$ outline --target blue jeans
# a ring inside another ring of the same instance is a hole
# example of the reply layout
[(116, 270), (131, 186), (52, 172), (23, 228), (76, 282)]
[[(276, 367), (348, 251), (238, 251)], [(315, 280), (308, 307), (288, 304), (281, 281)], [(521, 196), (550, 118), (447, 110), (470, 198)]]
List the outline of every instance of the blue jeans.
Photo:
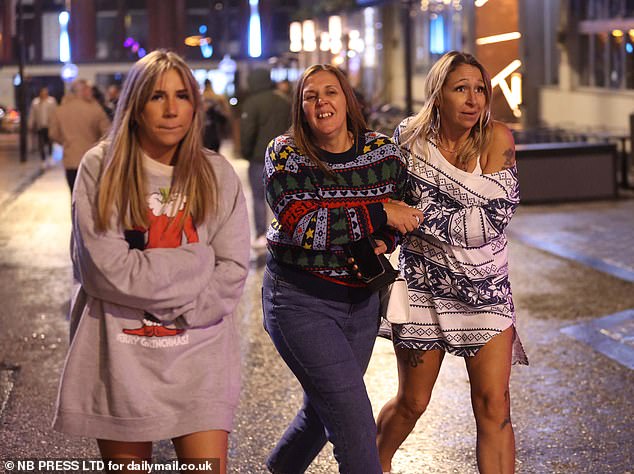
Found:
[(304, 392), (304, 404), (266, 461), (268, 469), (275, 474), (303, 473), (328, 440), (333, 444), (333, 450), (341, 473), (375, 474), (382, 473), (376, 445), (376, 427), (363, 376), (370, 359), (378, 329), (379, 317), (379, 302), (377, 293), (359, 304), (344, 303), (316, 297), (270, 273), (264, 272), (263, 293), (264, 326), (281, 356), (302, 385)]

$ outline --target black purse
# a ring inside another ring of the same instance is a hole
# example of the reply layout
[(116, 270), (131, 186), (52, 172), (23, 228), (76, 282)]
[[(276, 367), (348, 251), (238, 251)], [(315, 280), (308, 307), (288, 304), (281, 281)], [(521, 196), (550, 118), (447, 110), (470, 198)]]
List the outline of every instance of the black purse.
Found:
[(372, 237), (367, 237), (351, 243), (345, 246), (347, 254), (354, 259), (354, 263), (358, 268), (357, 272), (361, 274), (360, 278), (373, 293), (391, 284), (395, 281), (399, 274), (398, 270), (394, 269), (387, 258), (383, 254), (377, 255), (373, 252), (376, 245)]

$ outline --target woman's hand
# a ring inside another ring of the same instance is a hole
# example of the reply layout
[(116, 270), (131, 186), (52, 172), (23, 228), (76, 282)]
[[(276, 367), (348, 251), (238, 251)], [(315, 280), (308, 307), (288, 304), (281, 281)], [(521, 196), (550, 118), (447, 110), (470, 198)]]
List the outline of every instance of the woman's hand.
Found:
[(403, 234), (414, 230), (419, 227), (424, 218), (423, 212), (418, 209), (409, 206), (401, 201), (391, 200), (383, 204), (384, 211), (386, 212), (388, 225), (394, 228)]
[(375, 239), (376, 246), (374, 249), (374, 253), (377, 255), (384, 254), (387, 250), (387, 246), (384, 241), (377, 239)]

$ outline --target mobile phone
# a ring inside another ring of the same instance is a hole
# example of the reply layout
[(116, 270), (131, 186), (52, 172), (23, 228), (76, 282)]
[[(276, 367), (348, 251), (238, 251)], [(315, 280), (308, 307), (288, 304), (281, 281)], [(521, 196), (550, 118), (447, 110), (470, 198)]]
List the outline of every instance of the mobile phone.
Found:
[(362, 281), (368, 281), (382, 274), (385, 270), (376, 254), (374, 253), (375, 243), (373, 239), (369, 237), (350, 243), (348, 246), (349, 254), (355, 260), (355, 264), (357, 265), (362, 276)]

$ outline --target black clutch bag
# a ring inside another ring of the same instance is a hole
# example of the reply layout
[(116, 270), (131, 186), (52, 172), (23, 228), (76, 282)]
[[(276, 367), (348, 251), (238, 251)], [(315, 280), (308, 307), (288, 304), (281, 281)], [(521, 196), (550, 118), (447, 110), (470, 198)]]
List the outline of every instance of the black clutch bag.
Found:
[(374, 241), (370, 236), (357, 241), (353, 242), (345, 247), (347, 252), (350, 257), (354, 258), (354, 263), (358, 266), (358, 271), (361, 275), (361, 279), (371, 291), (375, 292), (395, 281), (399, 274), (398, 270), (394, 269), (387, 258), (383, 254), (377, 255), (373, 252), (376, 245)]

